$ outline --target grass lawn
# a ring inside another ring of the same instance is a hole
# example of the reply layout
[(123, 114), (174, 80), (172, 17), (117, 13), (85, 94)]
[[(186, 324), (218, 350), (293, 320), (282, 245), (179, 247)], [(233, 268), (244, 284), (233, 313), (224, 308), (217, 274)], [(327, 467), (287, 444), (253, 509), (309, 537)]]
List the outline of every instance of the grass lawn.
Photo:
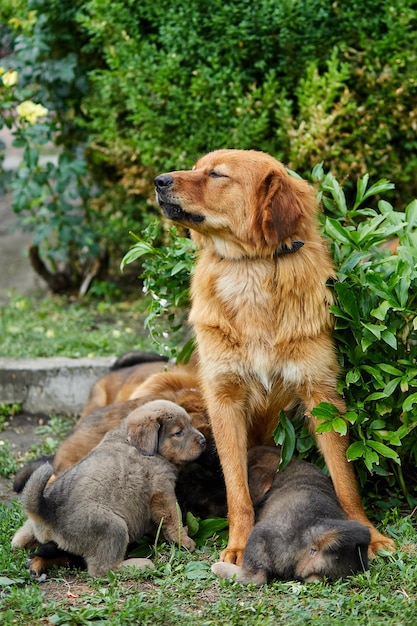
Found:
[[(215, 578), (209, 568), (225, 543), (224, 532), (217, 532), (208, 539), (201, 524), (197, 536), (199, 548), (192, 554), (168, 545), (141, 544), (141, 556), (150, 555), (157, 569), (146, 573), (130, 570), (119, 573), (110, 573), (103, 579), (92, 579), (84, 572), (73, 572), (63, 569), (52, 571), (44, 582), (35, 581), (25, 568), (26, 556), (24, 550), (11, 551), (11, 538), (24, 519), (19, 500), (0, 503), (0, 623), (6, 625), (123, 625), (127, 624), (179, 626), (202, 625), (236, 626), (317, 625), (417, 626), (417, 534), (415, 512), (398, 506), (378, 508), (374, 499), (370, 513), (380, 529), (393, 537), (397, 545), (396, 553), (382, 554), (371, 562), (369, 571), (335, 583), (273, 582), (258, 588)], [(131, 349), (154, 349), (143, 330), (144, 306), (141, 302), (113, 304), (48, 297), (40, 300), (14, 296), (9, 305), (0, 309), (0, 355), (13, 357), (115, 355)], [(71, 424), (54, 416), (41, 431), (42, 443), (29, 451), (25, 457), (15, 455), (6, 445), (0, 445), (0, 473), (8, 480), (26, 459), (53, 451)]]
[(144, 328), (147, 301), (143, 299), (115, 302), (86, 298), (82, 300), (53, 296), (45, 296), (41, 298), (21, 296), (13, 296), (7, 305), (0, 307), (0, 356), (18, 358), (64, 356), (72, 358), (117, 355), (133, 349), (156, 350)]

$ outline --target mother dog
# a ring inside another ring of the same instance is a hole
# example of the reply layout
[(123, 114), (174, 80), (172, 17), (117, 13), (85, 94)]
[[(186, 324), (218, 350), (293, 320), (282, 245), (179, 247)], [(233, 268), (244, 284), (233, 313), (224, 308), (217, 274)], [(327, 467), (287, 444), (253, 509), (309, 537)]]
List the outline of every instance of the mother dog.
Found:
[(281, 410), (293, 410), (302, 407), (330, 473), (339, 500), (348, 517), (369, 526), (371, 531), (370, 552), (375, 554), (379, 548), (391, 546), (393, 542), (379, 533), (369, 521), (362, 506), (353, 469), (346, 457), (348, 438), (333, 431), (316, 434), (317, 419), (310, 412), (320, 402), (333, 403), (343, 415), (347, 407), (336, 391), (338, 367), (332, 336), (333, 320), (329, 310), (333, 295), (326, 284), (335, 274), (328, 250), (319, 233), (314, 192), (307, 182), (290, 176), (283, 165), (263, 152), (238, 150), (217, 150), (199, 159), (191, 171), (177, 171), (160, 175), (155, 180), (157, 201), (166, 217), (192, 230), (192, 237), (200, 249), (191, 287), (192, 304), (190, 319), (196, 334), (200, 364), (201, 382), (226, 483), (230, 530), (228, 546), (221, 555), (222, 561), (239, 563), (254, 522), (254, 515), (247, 484), (247, 447), (272, 443), (272, 435)]

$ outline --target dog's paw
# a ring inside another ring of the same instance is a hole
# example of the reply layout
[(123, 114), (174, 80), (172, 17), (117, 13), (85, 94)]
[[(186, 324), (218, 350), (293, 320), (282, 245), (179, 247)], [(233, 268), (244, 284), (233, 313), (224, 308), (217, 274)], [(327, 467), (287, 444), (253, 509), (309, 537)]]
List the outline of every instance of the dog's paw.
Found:
[(119, 566), (119, 568), (129, 567), (133, 567), (139, 570), (143, 570), (148, 569), (154, 570), (155, 566), (151, 560), (146, 558), (130, 558), (123, 561)]
[(236, 548), (226, 547), (222, 552), (220, 556), (221, 561), (228, 563), (239, 565), (243, 562), (243, 556), (244, 548)]
[(370, 544), (368, 550), (368, 556), (370, 559), (375, 558), (378, 554), (379, 550), (390, 551), (392, 552), (396, 550), (395, 542), (390, 538), (383, 535), (374, 529), (371, 529), (371, 539)]
[(183, 535), (181, 539), (181, 545), (186, 548), (191, 552), (195, 550), (196, 546), (195, 542), (187, 535)]
[(47, 561), (41, 557), (37, 556), (33, 556), (27, 560), (26, 566), (32, 576), (38, 579), (42, 576), (46, 577), (46, 573), (49, 569)]
[(211, 568), (212, 573), (221, 578), (231, 578), (235, 577), (237, 578), (241, 570), (241, 567), (231, 563), (227, 563), (220, 561), (222, 562), (217, 562), (212, 565)]

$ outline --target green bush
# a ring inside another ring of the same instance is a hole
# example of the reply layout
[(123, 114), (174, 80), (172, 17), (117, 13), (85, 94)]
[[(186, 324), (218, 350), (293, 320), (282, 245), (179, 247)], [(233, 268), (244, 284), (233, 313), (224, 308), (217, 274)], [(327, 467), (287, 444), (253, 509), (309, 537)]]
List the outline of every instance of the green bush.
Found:
[[(319, 165), (313, 170), (312, 179), (317, 186), (325, 211), (322, 216), (323, 235), (328, 239), (337, 272), (337, 282), (333, 285), (337, 304), (331, 307), (336, 320), (335, 334), (342, 371), (338, 390), (345, 398), (349, 409), (344, 418), (350, 423), (351, 444), (347, 452), (349, 460), (355, 460), (363, 485), (371, 473), (382, 476), (388, 486), (415, 504), (417, 496), (415, 487), (417, 455), (417, 200), (412, 201), (404, 211), (396, 211), (384, 197), (394, 186), (383, 179), (370, 186), (367, 174), (358, 181), (355, 196), (350, 204), (336, 178)], [(191, 263), (194, 259), (194, 247), (179, 239), (176, 244), (161, 249), (138, 240), (125, 257), (125, 264), (147, 254), (143, 278), (155, 302), (149, 322), (151, 329), (155, 325), (158, 347), (162, 353), (170, 348), (170, 325), (161, 330), (161, 318), (165, 324), (171, 322), (166, 312), (170, 305), (173, 321), (176, 300), (188, 304), (186, 287)], [(284, 460), (288, 460), (296, 449), (301, 457), (311, 456), (315, 447), (306, 427), (295, 426), (283, 416), (275, 434), (276, 442), (284, 445)], [(346, 423), (332, 405), (321, 404), (313, 412), (321, 421), (318, 431), (334, 429), (342, 434), (347, 431)], [(394, 255), (382, 246), (395, 237), (399, 237), (399, 247)], [(161, 259), (164, 259), (161, 282), (159, 276)]]
[[(60, 273), (73, 288), (79, 288), (99, 261), (105, 271), (106, 251), (118, 266), (129, 230), (142, 230), (154, 215), (152, 178), (159, 172), (191, 166), (197, 157), (213, 148), (255, 148), (269, 152), (305, 176), (321, 161), (344, 185), (347, 192), (366, 171), (374, 178), (387, 177), (397, 182), (392, 204), (399, 207), (417, 195), (416, 176), (416, 60), (414, 41), (417, 12), (413, 0), (401, 0), (394, 5), (386, 0), (372, 0), (365, 5), (357, 0), (330, 3), (319, 0), (277, 2), (273, 0), (223, 2), (219, 0), (155, 1), (55, 0), (8, 0), (0, 14), (5, 29), (14, 36), (14, 51), (2, 64), (19, 72), (19, 89), (26, 90), (26, 97), (48, 108), (47, 120), (16, 140), (29, 148), (13, 185), (13, 204), (25, 227), (33, 228), (39, 255), (52, 273)], [(56, 166), (40, 167), (36, 154), (48, 138), (59, 147), (63, 156)]]

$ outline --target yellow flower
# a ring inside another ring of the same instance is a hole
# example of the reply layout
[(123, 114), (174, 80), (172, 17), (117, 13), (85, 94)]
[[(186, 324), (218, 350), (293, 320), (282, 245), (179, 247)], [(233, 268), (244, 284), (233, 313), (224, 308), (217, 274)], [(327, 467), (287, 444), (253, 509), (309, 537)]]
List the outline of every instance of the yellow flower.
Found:
[(44, 116), (48, 114), (48, 109), (39, 104), (35, 104), (34, 102), (27, 100), (18, 105), (16, 108), (17, 113), (20, 118), (24, 119), (31, 124), (36, 123), (39, 118)]
[(4, 73), (2, 73), (2, 77), (1, 77), (3, 84), (7, 87), (11, 87), (17, 84), (18, 80), (18, 75), (17, 71), (13, 70), (9, 70)]

